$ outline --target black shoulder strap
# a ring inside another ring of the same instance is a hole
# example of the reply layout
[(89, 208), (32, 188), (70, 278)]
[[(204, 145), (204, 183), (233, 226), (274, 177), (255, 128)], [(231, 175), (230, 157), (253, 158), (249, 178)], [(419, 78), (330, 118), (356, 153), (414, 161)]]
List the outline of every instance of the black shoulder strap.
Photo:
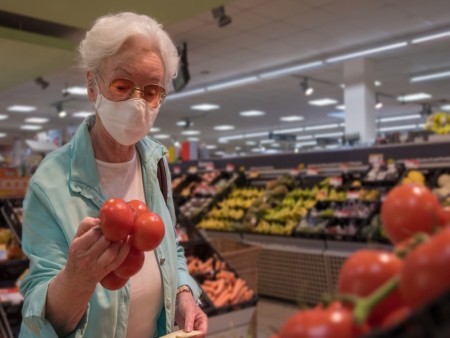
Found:
[(164, 158), (161, 158), (158, 163), (157, 170), (157, 176), (161, 192), (166, 203), (167, 203), (168, 194), (167, 179), (164, 161)]

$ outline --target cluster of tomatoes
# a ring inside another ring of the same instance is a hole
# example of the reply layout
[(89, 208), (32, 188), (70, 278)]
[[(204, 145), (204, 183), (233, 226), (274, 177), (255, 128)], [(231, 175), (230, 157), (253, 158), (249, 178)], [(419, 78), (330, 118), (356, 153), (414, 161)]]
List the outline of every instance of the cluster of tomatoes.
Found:
[(131, 245), (128, 255), (120, 266), (106, 276), (101, 281), (102, 286), (111, 290), (116, 290), (124, 286), (130, 277), (136, 274), (143, 266), (145, 259), (145, 251), (150, 251), (156, 248), (161, 242), (165, 233), (165, 227), (163, 222), (159, 215), (149, 210), (144, 202), (137, 200), (132, 200), (128, 202), (118, 198), (110, 198), (101, 206), (99, 216), (101, 229), (105, 238), (111, 241), (120, 241), (129, 240)]
[(290, 317), (272, 338), (347, 338), (360, 337), (374, 329), (382, 329), (398, 323), (414, 311), (433, 301), (442, 294), (450, 290), (450, 211), (442, 207), (433, 193), (425, 187), (412, 184), (404, 184), (393, 188), (386, 196), (382, 204), (381, 215), (384, 230), (394, 246), (394, 251), (364, 249), (353, 253), (344, 263), (339, 273), (337, 292), (326, 304), (319, 305), (312, 309), (302, 310)]

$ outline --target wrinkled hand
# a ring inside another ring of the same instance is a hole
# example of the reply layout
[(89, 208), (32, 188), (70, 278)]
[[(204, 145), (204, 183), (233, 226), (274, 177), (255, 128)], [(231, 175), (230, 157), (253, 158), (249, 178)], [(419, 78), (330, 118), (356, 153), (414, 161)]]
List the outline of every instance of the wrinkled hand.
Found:
[(69, 254), (65, 269), (65, 273), (69, 276), (71, 281), (75, 287), (93, 287), (109, 273), (120, 265), (125, 259), (130, 249), (130, 245), (127, 241), (113, 242), (106, 239), (98, 226), (99, 222), (98, 218), (85, 217), (81, 222), (69, 249)]
[(201, 338), (206, 337), (207, 329), (208, 324), (207, 323), (208, 319), (205, 313), (201, 309), (194, 299), (191, 293), (187, 292), (183, 292), (178, 295), (176, 301), (175, 319), (177, 324), (180, 329), (184, 329), (187, 333), (193, 330), (201, 331), (204, 334), (195, 337)]

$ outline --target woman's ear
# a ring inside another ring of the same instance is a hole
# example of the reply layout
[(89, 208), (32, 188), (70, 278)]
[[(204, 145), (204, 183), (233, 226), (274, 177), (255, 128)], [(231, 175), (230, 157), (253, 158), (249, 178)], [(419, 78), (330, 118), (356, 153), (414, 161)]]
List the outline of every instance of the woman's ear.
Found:
[(87, 80), (87, 84), (88, 98), (90, 102), (95, 102), (96, 100), (97, 92), (97, 88), (96, 83), (94, 77), (94, 75), (92, 71), (87, 71), (86, 76)]

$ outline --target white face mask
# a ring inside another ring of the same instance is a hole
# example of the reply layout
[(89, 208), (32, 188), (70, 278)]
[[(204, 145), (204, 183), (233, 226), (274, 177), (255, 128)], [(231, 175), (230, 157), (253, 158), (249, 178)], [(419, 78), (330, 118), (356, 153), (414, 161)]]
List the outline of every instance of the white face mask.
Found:
[(144, 99), (134, 98), (124, 101), (115, 102), (106, 99), (99, 91), (95, 103), (95, 107), (105, 128), (112, 137), (119, 143), (123, 145), (133, 145), (143, 138), (151, 129), (159, 111), (159, 107), (155, 108), (151, 108)]

